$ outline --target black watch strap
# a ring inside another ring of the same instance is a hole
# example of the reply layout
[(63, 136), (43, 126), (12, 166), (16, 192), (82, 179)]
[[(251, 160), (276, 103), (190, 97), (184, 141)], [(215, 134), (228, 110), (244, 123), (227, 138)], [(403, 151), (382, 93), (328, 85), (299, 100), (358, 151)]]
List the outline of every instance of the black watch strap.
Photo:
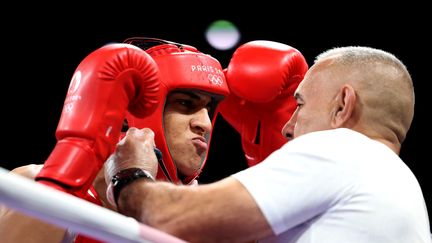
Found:
[(113, 194), (115, 202), (117, 203), (120, 192), (125, 186), (136, 180), (140, 178), (144, 178), (148, 179), (152, 181), (155, 181), (151, 174), (148, 172), (142, 169), (138, 168), (129, 168), (120, 171), (112, 177)]

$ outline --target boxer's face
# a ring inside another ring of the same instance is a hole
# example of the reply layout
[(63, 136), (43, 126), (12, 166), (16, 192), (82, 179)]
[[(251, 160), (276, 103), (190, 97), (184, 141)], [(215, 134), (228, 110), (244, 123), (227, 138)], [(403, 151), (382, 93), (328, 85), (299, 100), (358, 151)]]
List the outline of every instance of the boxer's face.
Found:
[(212, 127), (211, 119), (209, 115), (210, 108), (212, 107), (212, 96), (198, 92), (188, 91), (175, 91), (168, 95), (164, 112), (164, 126), (166, 141), (173, 159), (176, 164), (179, 171), (183, 176), (190, 176), (194, 174), (200, 169), (206, 155), (208, 148), (209, 137)]

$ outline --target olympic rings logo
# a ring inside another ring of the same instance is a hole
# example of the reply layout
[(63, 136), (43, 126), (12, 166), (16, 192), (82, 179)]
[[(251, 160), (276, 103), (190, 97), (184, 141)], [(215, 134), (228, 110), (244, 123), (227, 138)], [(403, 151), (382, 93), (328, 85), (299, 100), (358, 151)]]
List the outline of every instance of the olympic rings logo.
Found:
[(210, 83), (214, 85), (221, 86), (222, 86), (223, 82), (223, 80), (221, 76), (220, 75), (212, 74), (208, 74), (207, 77), (208, 78)]

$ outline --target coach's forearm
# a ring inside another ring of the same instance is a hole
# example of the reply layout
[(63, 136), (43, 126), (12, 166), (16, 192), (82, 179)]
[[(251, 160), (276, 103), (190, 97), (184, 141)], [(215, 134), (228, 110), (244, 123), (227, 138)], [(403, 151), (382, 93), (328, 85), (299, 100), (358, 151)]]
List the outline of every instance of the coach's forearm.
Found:
[(253, 199), (244, 187), (236, 179), (228, 178), (218, 182), (206, 185), (194, 186), (178, 186), (165, 182), (154, 182), (144, 179), (135, 181), (122, 189), (118, 202), (120, 212), (146, 224), (188, 241), (195, 242), (219, 242), (223, 241), (238, 242), (245, 242), (249, 240), (257, 239), (273, 234), (270, 227)]
[(173, 184), (164, 182), (154, 182), (143, 179), (135, 181), (123, 188), (119, 196), (118, 203), (118, 211), (123, 214), (132, 217), (145, 224), (158, 229), (185, 240), (191, 241), (190, 234), (188, 231), (199, 231), (202, 229), (195, 229), (200, 220), (198, 215), (198, 222), (194, 221), (193, 210), (188, 207), (198, 207), (198, 202), (194, 202), (194, 193), (190, 186), (174, 186)]

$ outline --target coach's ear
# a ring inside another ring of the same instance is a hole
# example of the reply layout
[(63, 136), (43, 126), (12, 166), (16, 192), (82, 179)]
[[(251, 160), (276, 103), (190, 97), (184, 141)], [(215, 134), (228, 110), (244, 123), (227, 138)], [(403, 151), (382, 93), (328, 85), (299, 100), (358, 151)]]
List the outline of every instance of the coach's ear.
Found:
[(356, 98), (356, 93), (354, 89), (351, 85), (345, 84), (340, 89), (335, 99), (333, 115), (332, 122), (332, 128), (346, 127), (349, 122), (353, 119), (355, 106), (357, 97)]

